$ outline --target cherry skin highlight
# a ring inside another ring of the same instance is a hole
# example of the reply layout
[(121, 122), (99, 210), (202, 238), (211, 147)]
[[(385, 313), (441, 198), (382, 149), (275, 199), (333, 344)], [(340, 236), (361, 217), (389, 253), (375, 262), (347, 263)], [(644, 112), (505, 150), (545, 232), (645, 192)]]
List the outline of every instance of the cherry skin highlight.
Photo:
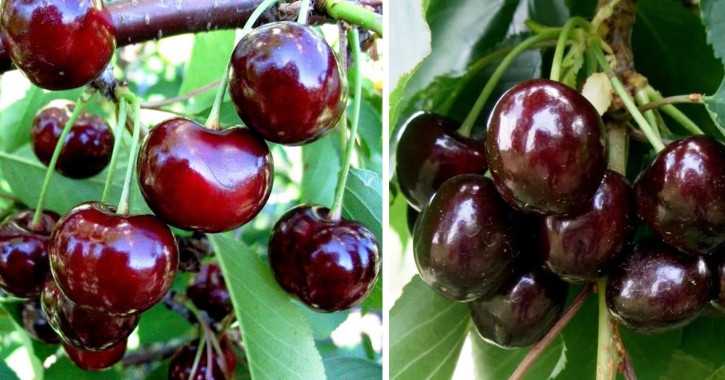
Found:
[(151, 130), (142, 144), (137, 163), (139, 186), (150, 209), (163, 221), (178, 228), (208, 232), (221, 232), (238, 228), (253, 218), (263, 207), (271, 192), (273, 177), (273, 159), (266, 143), (249, 129), (236, 127), (220, 131), (209, 130), (188, 119), (176, 118), (161, 123)]
[(459, 123), (440, 115), (421, 112), (410, 118), (405, 125), (396, 149), (396, 174), (401, 191), (412, 206), (417, 210), (423, 209), (440, 185), (448, 179), (461, 174), (485, 174), (488, 169), (485, 142), (469, 138), (458, 134)]
[(110, 61), (116, 47), (116, 32), (110, 14), (101, 0), (75, 0), (53, 1), (29, 0), (5, 0), (0, 11), (0, 29), (3, 35), (3, 45), (11, 60), (32, 83), (47, 90), (63, 90), (80, 87), (90, 82), (101, 74)]
[(145, 311), (162, 299), (171, 286), (178, 267), (178, 251), (175, 239), (168, 227), (153, 215), (118, 215), (112, 206), (98, 202), (87, 202), (73, 208), (58, 223), (49, 243), (49, 251), (51, 270), (59, 288), (72, 301), (82, 307), (115, 315), (127, 315)]
[(380, 256), (377, 240), (370, 230), (361, 224), (353, 221), (337, 220), (328, 219), (329, 209), (320, 206), (300, 205), (286, 212), (274, 226), (269, 245), (269, 260), (278, 283), (288, 292), (296, 296), (304, 303), (317, 310), (329, 312), (349, 309), (364, 300), (372, 289), (378, 276), (380, 268)]
[(308, 25), (284, 21), (262, 25), (242, 38), (232, 53), (229, 88), (232, 100), (242, 121), (266, 140), (281, 144), (296, 145), (305, 144), (321, 138), (337, 125), (346, 105), (347, 95), (347, 82), (342, 76), (338, 61), (327, 42)]
[(490, 116), (486, 139), (489, 165), (493, 179), (504, 200), (512, 206), (522, 211), (543, 214), (562, 214), (571, 212), (587, 203), (597, 190), (606, 169), (605, 135), (603, 122), (595, 108), (580, 94), (563, 84), (545, 79), (534, 79), (517, 84), (499, 99)]

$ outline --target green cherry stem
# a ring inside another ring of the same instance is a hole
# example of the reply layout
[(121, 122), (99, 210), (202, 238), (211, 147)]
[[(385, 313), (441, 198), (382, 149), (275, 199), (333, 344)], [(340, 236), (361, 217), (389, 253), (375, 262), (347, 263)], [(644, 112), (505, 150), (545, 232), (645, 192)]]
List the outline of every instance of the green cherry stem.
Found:
[[(337, 221), (341, 218), (343, 198), (353, 152), (355, 147), (361, 104), (362, 87), (361, 74), (361, 63), (362, 63), (359, 39), (359, 35), (356, 28), (352, 28), (348, 33), (348, 41), (353, 57), (353, 75), (354, 79), (353, 108), (351, 118), (350, 135), (345, 146), (344, 155), (338, 178), (333, 204), (330, 209), (330, 218)], [(344, 122), (340, 125), (344, 126), (346, 122)]]
[(102, 203), (107, 203), (110, 193), (112, 182), (114, 176), (120, 148), (123, 140), (123, 132), (125, 127), (127, 116), (127, 104), (125, 99), (121, 98), (118, 105), (119, 111), (117, 125), (114, 131), (115, 141), (110, 162), (108, 166), (108, 172), (101, 200)]
[(277, 3), (282, 0), (264, 0), (253, 12), (245, 24), (241, 32), (242, 38), (252, 31), (254, 25), (261, 15), (269, 8), (273, 5)]
[(616, 331), (617, 325), (612, 319), (606, 304), (605, 290), (606, 282), (606, 276), (598, 279), (597, 285), (598, 293), (598, 336), (597, 353), (596, 376), (596, 380), (612, 380), (616, 378), (617, 371), (621, 358), (614, 343), (619, 339)]
[(553, 39), (559, 36), (561, 29), (556, 29), (548, 30), (539, 34), (528, 38), (522, 42), (509, 52), (502, 61), (489, 79), (468, 115), (461, 126), (458, 131), (463, 136), (470, 136), (473, 126), (483, 109), (488, 98), (507, 69), (519, 55), (531, 47), (540, 42)]
[(58, 139), (52, 156), (48, 166), (39, 197), (37, 206), (32, 220), (29, 226), (32, 229), (39, 228), (42, 218), (50, 182), (65, 141), (76, 120), (92, 98), (96, 93), (95, 89), (87, 87), (77, 100), (72, 113), (65, 125)]
[(700, 135), (705, 134), (694, 121), (693, 121), (672, 104), (679, 103), (704, 104), (703, 96), (700, 94), (693, 94), (673, 96), (665, 98), (664, 99), (660, 93), (650, 86), (647, 86), (645, 89), (652, 102), (648, 103), (640, 108), (644, 110), (659, 107), (662, 111), (680, 124), (692, 134)]
[(554, 54), (550, 76), (550, 79), (558, 82), (561, 78), (561, 68), (564, 56), (564, 51), (573, 31), (575, 26), (580, 26), (587, 31), (591, 31), (592, 27), (587, 20), (580, 17), (571, 17), (564, 25), (559, 35)]
[[(640, 110), (644, 115), (650, 125), (654, 127), (653, 131), (659, 140), (662, 138), (659, 127), (657, 118), (653, 110), (648, 110), (644, 111)], [(638, 106), (641, 106), (650, 102), (650, 99), (645, 89), (641, 88), (635, 91), (635, 100)]]
[(366, 29), (374, 31), (382, 37), (383, 35), (383, 20), (382, 16), (359, 5), (345, 0), (326, 0), (324, 3), (324, 7), (329, 16), (337, 20), (346, 21), (352, 24), (360, 26)]
[(298, 17), (297, 22), (301, 24), (307, 24), (307, 21), (310, 8), (310, 0), (301, 0), (299, 13)]
[(609, 77), (613, 87), (617, 93), (627, 109), (635, 120), (641, 130), (645, 135), (650, 143), (655, 149), (658, 152), (665, 148), (661, 139), (658, 138), (653, 129), (639, 110), (628, 92), (617, 76), (613, 72), (603, 53), (598, 37), (589, 39), (589, 45), (601, 67)]
[(136, 166), (136, 159), (139, 148), (139, 140), (141, 125), (140, 114), (141, 112), (140, 103), (138, 99), (132, 92), (125, 88), (119, 91), (121, 96), (116, 95), (130, 104), (133, 109), (134, 124), (132, 138), (132, 142), (129, 154), (128, 163), (125, 176), (123, 188), (117, 211), (118, 214), (123, 215), (128, 214), (130, 201), (130, 192), (132, 184), (133, 173)]

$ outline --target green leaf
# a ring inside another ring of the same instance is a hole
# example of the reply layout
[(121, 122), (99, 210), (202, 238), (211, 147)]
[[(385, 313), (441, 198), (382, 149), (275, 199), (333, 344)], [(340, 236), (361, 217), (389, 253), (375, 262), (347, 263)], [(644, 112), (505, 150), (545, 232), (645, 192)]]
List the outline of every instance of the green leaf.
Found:
[(714, 95), (705, 98), (705, 105), (708, 112), (716, 126), (719, 130), (722, 135), (725, 136), (725, 81), (724, 79), (720, 86), (720, 87)]
[(373, 380), (382, 379), (382, 366), (374, 362), (358, 358), (346, 357), (334, 357), (323, 360), (328, 379), (351, 380)]
[(301, 188), (300, 201), (304, 203), (311, 203), (330, 207), (332, 203), (337, 179), (337, 174), (341, 165), (341, 154), (336, 132), (334, 131), (318, 141), (302, 146), (303, 171), (303, 175), (301, 183)]
[(19, 380), (19, 378), (15, 372), (9, 367), (5, 361), (0, 361), (0, 379), (9, 380)]
[[(8, 304), (0, 303), (0, 316), (7, 315), (12, 317), (10, 318), (15, 326), (15, 331), (19, 333), (21, 343), (27, 351), (32, 368), (35, 380), (44, 380), (44, 374), (43, 365), (35, 354), (34, 351), (33, 341), (25, 331), (22, 325), (22, 320), (19, 324), (17, 320), (17, 311), (8, 310)], [(11, 303), (11, 308), (18, 308), (17, 304), (13, 307)], [(53, 379), (53, 376), (48, 378)]]
[[(230, 52), (234, 49), (235, 30), (224, 30), (205, 33), (199, 33), (194, 36), (194, 43), (190, 59), (186, 67), (183, 81), (179, 90), (179, 95), (187, 93), (219, 80), (228, 64), (230, 57)], [(188, 113), (196, 114), (211, 106), (216, 93), (216, 87), (190, 99), (184, 110)]]
[(170, 310), (162, 304), (158, 304), (142, 314), (138, 327), (138, 333), (141, 344), (146, 345), (160, 342), (165, 343), (179, 336), (191, 328), (191, 324), (177, 313)]
[(45, 371), (47, 379), (62, 379), (85, 380), (121, 380), (122, 378), (121, 374), (116, 369), (117, 367), (102, 371), (86, 371), (81, 369), (71, 362), (67, 356), (63, 355), (49, 368)]
[(713, 373), (715, 368), (712, 364), (687, 354), (679, 350), (673, 352), (668, 365), (668, 371), (664, 376), (659, 379), (664, 380), (698, 380), (706, 378)]
[(725, 33), (725, 0), (702, 0), (700, 5), (702, 20), (706, 28), (707, 40), (712, 46), (717, 57), (721, 58), (724, 65), (725, 63), (725, 41), (722, 37)]
[(725, 366), (721, 367), (709, 376), (706, 380), (725, 380)]
[(374, 172), (366, 170), (351, 168), (349, 173), (343, 198), (343, 216), (347, 219), (358, 221), (370, 229), (376, 237), (379, 244), (382, 244), (382, 206), (383, 202), (382, 197), (382, 181), (379, 175)]
[(251, 373), (254, 379), (326, 379), (321, 356), (315, 347), (312, 330), (303, 314), (292, 302), (291, 298), (280, 287), (274, 278), (269, 267), (248, 248), (240, 242), (222, 235), (209, 235), (209, 239), (218, 257), (241, 329)]
[(313, 310), (301, 303), (295, 302), (295, 304), (303, 315), (304, 315), (312, 329), (314, 339), (319, 340), (323, 340), (329, 338), (332, 332), (340, 326), (348, 317), (348, 313), (343, 312), (333, 313), (321, 313)]
[(381, 311), (383, 306), (383, 276), (381, 272), (371, 292), (367, 297), (361, 304), (362, 309), (363, 313), (367, 313), (371, 311)]
[(704, 317), (700, 317), (686, 326), (682, 330), (682, 342), (680, 347), (682, 351), (699, 359), (706, 360), (718, 367), (725, 365), (725, 323), (721, 320)]
[(389, 367), (390, 379), (399, 380), (416, 379), (448, 379), (452, 376), (464, 340), (467, 334), (470, 320), (468, 308), (465, 304), (451, 301), (437, 294), (416, 275), (404, 288), (401, 296), (390, 311)]
[(621, 327), (620, 330), (624, 345), (631, 357), (635, 372), (641, 380), (651, 379), (655, 380), (664, 375), (667, 370), (671, 357), (680, 345), (682, 330), (678, 329), (670, 332), (652, 335), (641, 335), (633, 333), (625, 327)]

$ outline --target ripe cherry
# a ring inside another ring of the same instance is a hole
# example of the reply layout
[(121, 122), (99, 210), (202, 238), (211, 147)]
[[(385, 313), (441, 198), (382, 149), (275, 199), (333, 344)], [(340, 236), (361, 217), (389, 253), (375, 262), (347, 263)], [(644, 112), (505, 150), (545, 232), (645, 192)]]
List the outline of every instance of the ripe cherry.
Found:
[(479, 299), (469, 303), (469, 307), (474, 324), (481, 337), (488, 342), (504, 348), (524, 347), (536, 343), (551, 327), (558, 319), (565, 304), (568, 287), (567, 283), (540, 267), (535, 267), (529, 270), (523, 270), (510, 278), (508, 282), (490, 298)]
[(58, 223), (49, 243), (49, 253), (52, 273), (63, 293), (72, 301), (82, 307), (115, 315), (126, 315), (146, 310), (162, 299), (171, 286), (178, 267), (178, 253), (175, 239), (167, 225), (151, 215), (118, 215), (112, 206), (97, 202), (88, 202), (77, 206), (67, 213)]
[[(102, 117), (82, 112), (79, 116), (66, 138), (56, 165), (56, 170), (63, 175), (71, 178), (80, 179), (91, 177), (101, 172), (109, 164), (115, 139), (110, 128)], [(47, 166), (50, 162), (57, 143), (63, 129), (75, 107), (75, 103), (64, 101), (53, 102), (41, 110), (34, 119), (31, 130), (31, 142), (34, 151), (39, 160)]]
[(59, 344), (61, 339), (49, 323), (48, 319), (40, 304), (37, 300), (32, 300), (24, 303), (22, 311), (22, 317), (24, 328), (31, 337), (41, 342), (48, 344)]
[(0, 225), (0, 289), (11, 295), (20, 298), (36, 298), (41, 292), (45, 279), (49, 272), (48, 249), (48, 240), (59, 216), (52, 211), (44, 211), (40, 224), (37, 228), (31, 228), (30, 224), (33, 218), (34, 211), (25, 210), (15, 213)]
[(235, 229), (252, 219), (263, 207), (271, 192), (273, 177), (273, 159), (265, 142), (249, 129), (236, 127), (220, 131), (206, 129), (197, 123), (187, 119), (177, 118), (165, 121), (153, 128), (144, 141), (139, 153), (137, 164), (140, 189), (148, 205), (160, 219), (178, 228), (208, 232), (220, 232)]
[(140, 314), (134, 314), (127, 316), (112, 316), (102, 312), (84, 309), (72, 302), (59, 290), (53, 278), (49, 277), (45, 284), (40, 300), (44, 312), (50, 324), (64, 342), (86, 351), (100, 351), (108, 349), (128, 337), (138, 324)]
[(587, 203), (597, 190), (606, 169), (606, 160), (603, 122), (595, 108), (580, 94), (563, 84), (545, 79), (535, 79), (520, 83), (509, 90), (501, 97), (492, 112), (488, 123), (487, 138), (488, 160), (493, 179), (504, 200), (511, 205), (523, 211), (545, 214), (557, 214), (568, 213)]
[(541, 219), (541, 244), (545, 263), (552, 272), (569, 281), (577, 282), (592, 281), (603, 274), (625, 252), (625, 247), (633, 236), (634, 230), (633, 193), (625, 178), (613, 171), (607, 171), (597, 192), (583, 209), (569, 215), (550, 215)]
[(178, 237), (176, 238), (179, 249), (179, 270), (187, 272), (199, 272), (202, 260), (207, 256), (213, 255), (214, 251), (205, 234), (197, 231), (194, 231), (191, 236)]
[(491, 180), (479, 175), (460, 175), (446, 181), (440, 188), (418, 217), (413, 234), (413, 246), (416, 263), (422, 279), (441, 295), (453, 300), (465, 302), (492, 294), (508, 279), (513, 270), (513, 261), (516, 251), (512, 212), (501, 198)]
[(211, 263), (203, 266), (200, 271), (194, 276), (192, 284), (187, 287), (186, 292), (187, 297), (193, 302), (196, 307), (207, 312), (210, 317), (217, 322), (220, 321), (232, 311), (232, 305), (230, 296), (225, 284), (221, 269), (217, 263)]
[(320, 206), (300, 205), (286, 212), (275, 225), (269, 243), (269, 260), (278, 283), (288, 292), (294, 294), (307, 305), (321, 311), (337, 311), (349, 309), (362, 301), (371, 291), (379, 274), (380, 260), (377, 240), (370, 230), (357, 222), (330, 219), (328, 209)]
[(332, 50), (325, 40), (309, 26), (292, 22), (275, 22), (258, 27), (240, 40), (231, 57), (231, 71), (229, 83), (230, 94), (237, 111), (244, 124), (258, 133), (267, 140), (277, 143), (295, 145), (308, 143), (318, 139), (335, 127), (345, 108), (347, 96), (347, 84), (341, 73), (339, 64)]
[(440, 185), (448, 179), (460, 174), (485, 174), (488, 169), (486, 155), (486, 147), (485, 142), (472, 139), (458, 134), (459, 123), (440, 115), (421, 112), (410, 118), (406, 123), (396, 149), (396, 174), (401, 191), (415, 209), (419, 210), (423, 208)]
[(100, 352), (86, 351), (76, 348), (66, 343), (61, 343), (70, 360), (83, 370), (92, 371), (101, 370), (110, 367), (121, 360), (126, 350), (127, 340), (122, 341), (109, 349)]
[(83, 86), (99, 76), (109, 63), (114, 52), (116, 43), (115, 38), (116, 31), (110, 14), (101, 0), (69, 0), (59, 1), (5, 0), (0, 11), (0, 28), (4, 36), (3, 45), (12, 61), (35, 85), (48, 90), (63, 90)]
[(673, 246), (692, 254), (707, 254), (725, 242), (725, 145), (712, 138), (704, 136), (692, 136), (672, 142), (660, 152), (650, 166), (641, 173), (635, 181), (634, 186), (637, 213), (664, 241)]
[[(204, 380), (213, 379), (220, 380), (224, 379), (228, 380), (232, 380), (236, 366), (236, 356), (227, 339), (223, 338), (219, 342), (223, 357), (219, 355), (212, 345), (205, 345), (201, 348), (202, 352), (200, 358), (196, 371), (192, 374), (193, 365), (199, 349), (199, 339), (182, 347), (175, 355), (172, 359), (169, 368), (168, 380)], [(212, 365), (208, 366), (210, 354)]]
[(651, 238), (640, 242), (634, 247), (634, 251), (616, 268), (612, 271), (607, 280), (606, 291), (606, 302), (611, 314), (621, 323), (638, 333), (657, 333), (675, 329), (688, 323), (699, 315), (711, 299), (713, 287), (713, 275), (702, 257), (684, 254), (657, 239)]

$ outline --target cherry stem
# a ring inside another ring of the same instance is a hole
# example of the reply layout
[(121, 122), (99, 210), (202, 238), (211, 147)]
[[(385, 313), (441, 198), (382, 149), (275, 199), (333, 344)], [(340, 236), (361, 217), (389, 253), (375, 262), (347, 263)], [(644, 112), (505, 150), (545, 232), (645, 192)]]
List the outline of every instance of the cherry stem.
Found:
[(509, 380), (522, 380), (526, 374), (547, 347), (561, 332), (583, 305), (587, 297), (591, 291), (591, 284), (586, 284), (581, 290), (569, 306), (557, 321), (538, 343), (535, 344), (519, 364), (515, 371), (509, 378)]
[(693, 121), (673, 105), (677, 103), (704, 104), (704, 100), (702, 94), (695, 93), (686, 95), (671, 96), (664, 99), (660, 93), (650, 86), (646, 86), (645, 89), (649, 97), (653, 101), (640, 107), (641, 112), (652, 108), (659, 108), (666, 114), (676, 121), (692, 134), (700, 135), (704, 133), (694, 121)]
[[(353, 101), (353, 108), (351, 116), (350, 133), (345, 147), (343, 160), (339, 175), (333, 203), (330, 210), (330, 218), (338, 221), (341, 217), (343, 199), (352, 156), (355, 146), (361, 106), (362, 88), (362, 82), (360, 78), (362, 74), (361, 69), (361, 65), (362, 61), (359, 40), (359, 34), (357, 28), (352, 28), (348, 32), (348, 43), (351, 49), (353, 60), (353, 80), (354, 84)], [(346, 120), (342, 122), (343, 133), (345, 133), (345, 128)]]
[(470, 136), (473, 126), (483, 109), (489, 96), (493, 91), (498, 82), (508, 68), (518, 56), (531, 47), (540, 42), (557, 38), (561, 32), (561, 28), (556, 28), (541, 33), (528, 38), (522, 42), (509, 52), (502, 61), (489, 79), (468, 115), (457, 132), (463, 136)]
[(91, 87), (87, 87), (76, 101), (74, 108), (59, 137), (47, 169), (39, 197), (38, 203), (32, 220), (29, 226), (32, 230), (40, 228), (45, 204), (49, 188), (50, 182), (65, 141), (76, 120), (86, 107), (88, 103), (97, 92)]
[(298, 17), (297, 22), (301, 24), (307, 24), (307, 21), (310, 8), (310, 0), (301, 0), (299, 13)]
[(613, 87), (619, 96), (623, 103), (651, 144), (657, 152), (661, 151), (665, 147), (661, 139), (658, 138), (653, 129), (642, 114), (638, 109), (631, 96), (617, 76), (613, 72), (611, 67), (605, 57), (598, 39), (598, 37), (589, 39), (589, 44), (597, 60), (604, 71), (609, 77)]
[(550, 79), (558, 82), (561, 78), (561, 68), (564, 56), (564, 51), (568, 41), (569, 41), (573, 30), (575, 26), (579, 26), (589, 32), (592, 28), (588, 21), (580, 17), (571, 17), (564, 25), (559, 35), (554, 54), (550, 76)]
[(120, 99), (118, 104), (119, 112), (117, 123), (114, 133), (115, 141), (111, 157), (111, 160), (108, 166), (108, 172), (101, 200), (102, 203), (107, 203), (110, 193), (112, 185), (112, 181), (114, 176), (120, 148), (123, 138), (123, 132), (125, 127), (127, 116), (127, 105), (125, 99)]
[(617, 324), (613, 321), (606, 305), (605, 289), (606, 287), (606, 276), (598, 279), (597, 285), (598, 297), (598, 338), (597, 353), (596, 376), (596, 380), (612, 380), (616, 378), (617, 370), (622, 359), (622, 357), (617, 349), (617, 342), (621, 341), (618, 331)]
[(214, 130), (220, 130), (221, 128), (220, 122), (221, 108), (226, 91), (229, 78), (230, 69), (230, 65), (231, 61), (229, 61), (225, 67), (222, 77), (219, 82), (219, 86), (216, 93), (214, 102), (212, 108), (208, 117), (205, 123), (205, 127)]
[[(197, 350), (193, 364), (189, 373), (189, 379), (193, 379), (192, 375), (196, 374), (200, 364), (201, 356), (204, 351), (202, 348), (206, 343), (207, 338), (205, 334), (200, 334), (199, 341), (197, 346)], [(207, 363), (207, 367), (211, 367), (211, 362)]]
[(612, 170), (624, 175), (626, 174), (626, 166), (628, 150), (628, 135), (626, 127), (622, 124), (615, 123), (611, 121), (607, 123), (607, 128), (608, 167)]
[(134, 113), (134, 123), (132, 139), (132, 144), (130, 149), (122, 193), (117, 210), (117, 214), (124, 215), (129, 213), (130, 193), (132, 182), (133, 173), (136, 166), (136, 159), (139, 148), (139, 138), (141, 126), (140, 111), (140, 104), (138, 98), (130, 91), (125, 87), (116, 94), (118, 98), (122, 98), (132, 106)]
[[(653, 127), (653, 131), (658, 139), (661, 140), (662, 136), (660, 132), (660, 127), (656, 115), (652, 109), (644, 111), (640, 110), (644, 115), (648, 122)], [(635, 90), (635, 100), (638, 106), (646, 104), (650, 102), (650, 98), (644, 88)]]
[(324, 7), (328, 15), (337, 20), (345, 21), (352, 24), (357, 25), (375, 32), (382, 37), (383, 35), (383, 19), (381, 15), (367, 9), (358, 4), (343, 0), (326, 0), (324, 3)]
[(142, 109), (161, 109), (161, 107), (190, 99), (200, 94), (210, 90), (220, 85), (221, 81), (218, 80), (203, 86), (184, 94), (169, 98), (157, 101), (153, 101), (143, 102), (142, 101), (140, 105)]
[(252, 31), (254, 25), (261, 15), (269, 8), (281, 0), (264, 0), (254, 11), (246, 22), (241, 32), (242, 38)]

